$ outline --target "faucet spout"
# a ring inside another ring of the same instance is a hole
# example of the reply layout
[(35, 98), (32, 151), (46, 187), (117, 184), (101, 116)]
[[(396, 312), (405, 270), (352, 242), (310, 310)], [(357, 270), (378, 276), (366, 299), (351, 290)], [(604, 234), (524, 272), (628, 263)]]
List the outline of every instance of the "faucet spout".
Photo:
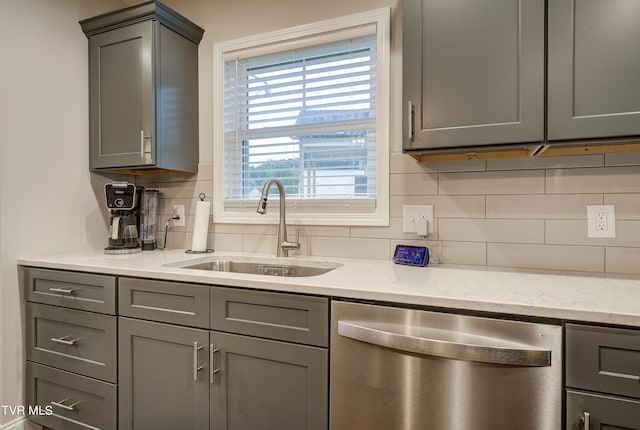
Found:
[(269, 178), (264, 183), (257, 210), (257, 213), (264, 215), (267, 209), (267, 204), (269, 189), (274, 183), (277, 187), (279, 192), (279, 215), (278, 234), (277, 257), (288, 257), (288, 251), (292, 249), (299, 249), (300, 247), (299, 242), (290, 242), (287, 240), (286, 221), (285, 194), (284, 188), (279, 180), (274, 178)]

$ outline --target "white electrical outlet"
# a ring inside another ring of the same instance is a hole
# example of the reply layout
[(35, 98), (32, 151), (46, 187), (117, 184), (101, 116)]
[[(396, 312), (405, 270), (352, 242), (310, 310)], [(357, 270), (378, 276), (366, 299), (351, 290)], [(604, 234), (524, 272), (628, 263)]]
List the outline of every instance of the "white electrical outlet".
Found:
[(430, 233), (433, 233), (434, 211), (432, 205), (426, 205), (422, 206), (414, 205), (403, 205), (403, 232), (408, 233), (415, 233), (420, 236), (425, 236)]
[(185, 206), (183, 205), (173, 205), (173, 216), (179, 216), (179, 219), (175, 220), (173, 220), (173, 226), (179, 227), (180, 226), (185, 226)]
[(591, 238), (616, 238), (615, 206), (613, 205), (587, 205), (588, 237)]

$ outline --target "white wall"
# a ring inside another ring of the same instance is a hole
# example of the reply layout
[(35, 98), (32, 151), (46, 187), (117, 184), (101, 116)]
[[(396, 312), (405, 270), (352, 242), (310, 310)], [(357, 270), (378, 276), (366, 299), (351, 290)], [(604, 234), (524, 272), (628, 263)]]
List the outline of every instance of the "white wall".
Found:
[[(123, 3), (113, 0), (0, 0), (0, 54), (2, 58), (0, 73), (0, 335), (2, 348), (0, 356), (0, 405), (23, 405), (23, 308), (20, 301), (16, 264), (16, 259), (22, 256), (91, 249), (103, 246), (106, 234), (105, 213), (102, 207), (100, 186), (108, 179), (88, 173), (88, 110), (87, 41), (78, 23), (80, 19), (120, 7)], [(0, 413), (0, 427), (16, 419)]]

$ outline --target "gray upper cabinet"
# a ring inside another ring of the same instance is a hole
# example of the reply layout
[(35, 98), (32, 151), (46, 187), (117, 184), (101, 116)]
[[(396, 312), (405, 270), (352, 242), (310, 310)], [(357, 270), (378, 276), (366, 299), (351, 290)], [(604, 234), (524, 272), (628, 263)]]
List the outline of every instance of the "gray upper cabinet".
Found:
[(582, 0), (549, 0), (548, 35), (549, 39), (548, 62), (548, 140), (558, 140), (592, 138), (607, 138), (640, 135), (640, 51), (637, 47), (640, 36), (640, 27), (637, 19), (640, 15), (640, 2), (633, 0), (614, 0), (604, 1)]
[(80, 21), (82, 28), (89, 40), (90, 148), (90, 169), (136, 173), (140, 170), (152, 170), (156, 173), (178, 171), (197, 172), (198, 155), (198, 44), (204, 34), (202, 29), (157, 1), (149, 1), (132, 7)]
[(489, 0), (481, 2), (470, 0), (404, 0), (403, 5), (403, 47), (404, 151), (525, 142), (541, 142), (544, 138), (544, 70), (545, 0)]

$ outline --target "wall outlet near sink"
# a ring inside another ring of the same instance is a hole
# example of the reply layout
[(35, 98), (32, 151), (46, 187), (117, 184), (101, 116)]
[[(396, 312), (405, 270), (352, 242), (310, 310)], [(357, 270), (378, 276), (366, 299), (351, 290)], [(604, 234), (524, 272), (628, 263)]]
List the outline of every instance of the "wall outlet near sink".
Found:
[(175, 220), (173, 220), (173, 226), (177, 227), (184, 226), (185, 226), (185, 206), (183, 205), (175, 205), (174, 203), (173, 208), (173, 216), (179, 216), (179, 219)]
[(433, 224), (434, 220), (434, 211), (432, 205), (403, 205), (403, 232), (408, 233), (415, 233), (420, 236), (425, 236), (430, 233), (434, 232)]
[(615, 205), (587, 205), (588, 227), (588, 238), (616, 238), (616, 230)]

